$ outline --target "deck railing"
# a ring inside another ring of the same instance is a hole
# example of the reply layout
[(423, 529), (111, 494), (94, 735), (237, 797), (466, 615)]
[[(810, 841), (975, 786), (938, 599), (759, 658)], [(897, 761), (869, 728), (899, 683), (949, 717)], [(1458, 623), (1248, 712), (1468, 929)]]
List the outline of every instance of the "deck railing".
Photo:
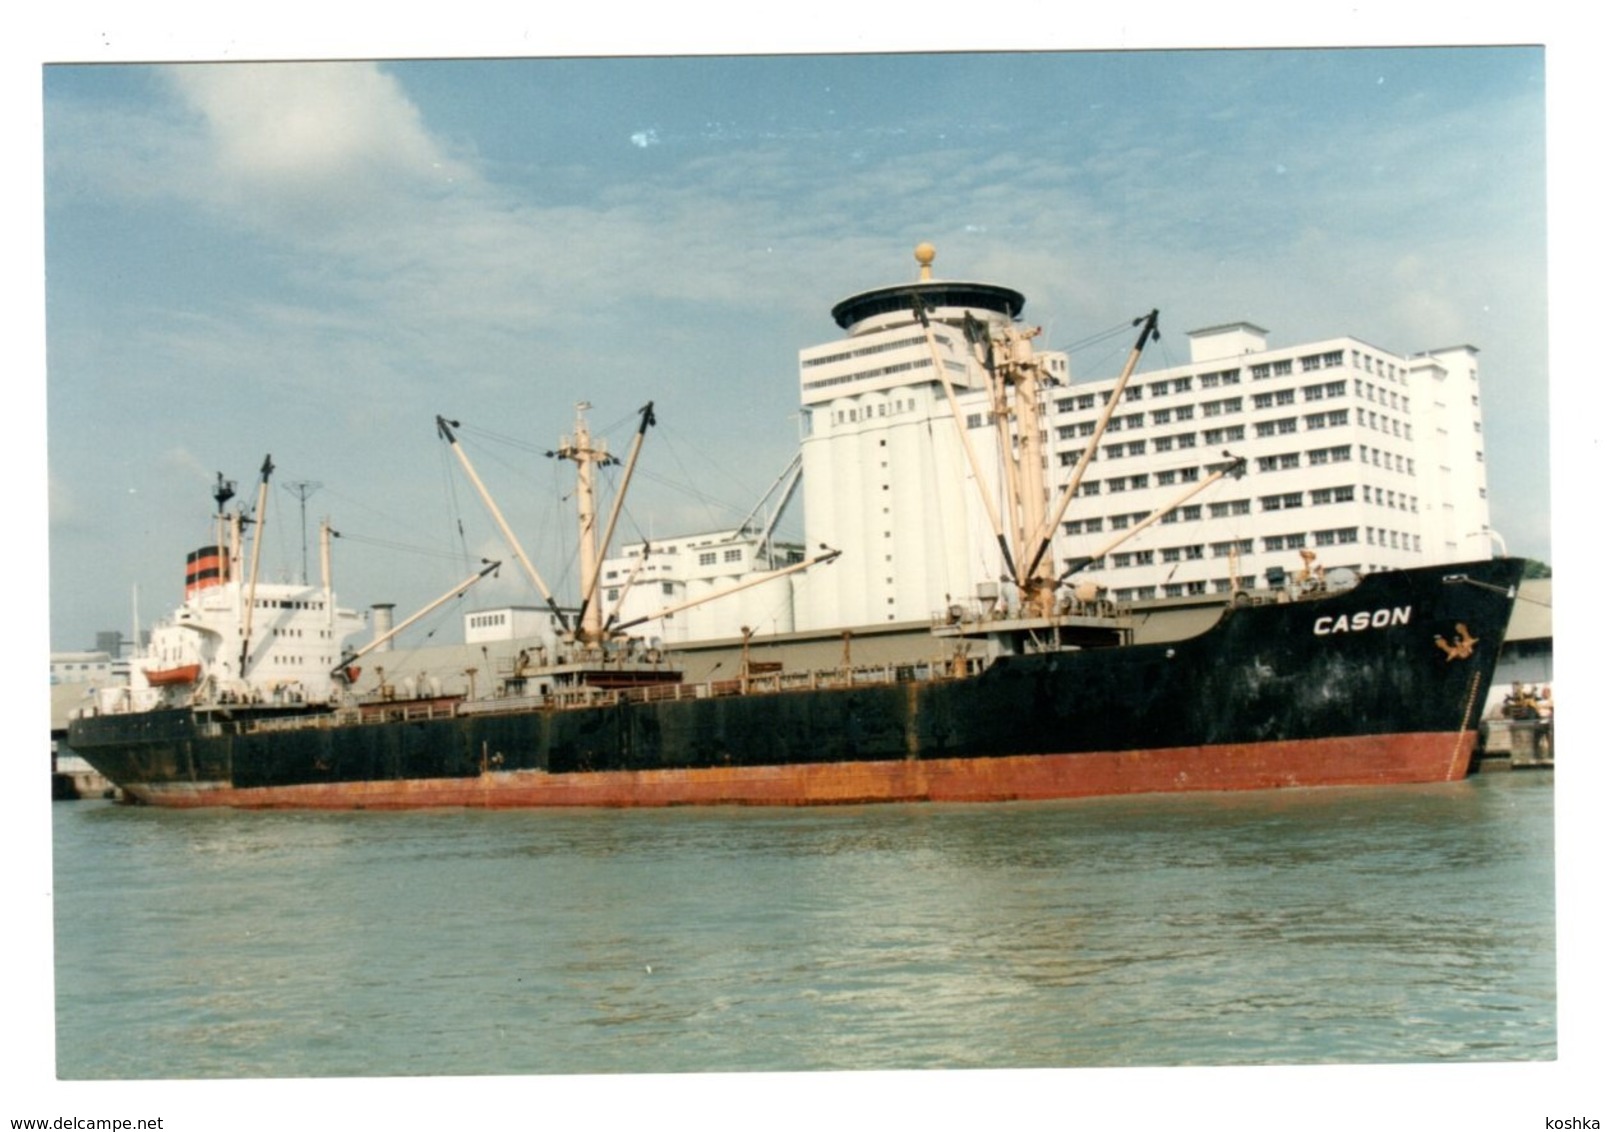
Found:
[(983, 666), (983, 658), (969, 658), (865, 665), (793, 672), (765, 672), (742, 677), (698, 683), (669, 683), (617, 689), (587, 687), (557, 690), (544, 695), (528, 695), (472, 700), (399, 700), (348, 706), (321, 714), (240, 719), (207, 719), (197, 724), (203, 735), (255, 734), (395, 722), (429, 722), (470, 715), (498, 715), (540, 710), (559, 710), (799, 692), (852, 687), (872, 687), (953, 679), (977, 673)]

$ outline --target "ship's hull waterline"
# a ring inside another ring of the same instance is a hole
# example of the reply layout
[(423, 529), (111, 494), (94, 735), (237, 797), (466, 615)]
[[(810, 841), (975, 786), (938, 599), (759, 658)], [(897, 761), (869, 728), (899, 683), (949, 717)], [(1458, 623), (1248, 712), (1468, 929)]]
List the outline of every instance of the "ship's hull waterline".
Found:
[(471, 778), (412, 779), (244, 788), (225, 783), (170, 783), (140, 787), (131, 792), (138, 801), (173, 807), (229, 807), (247, 809), (361, 809), (631, 807), (717, 805), (793, 806), (931, 802), (966, 803), (1045, 800), (1146, 793), (1272, 789), (1299, 786), (1360, 786), (1454, 781), (1467, 776), (1476, 736), (1468, 732), (1452, 738), (1442, 734), (1402, 735), (1128, 752), (891, 761), (552, 774), (540, 771), (487, 772)]
[(1519, 560), (1499, 560), (1370, 575), (1353, 589), (1317, 599), (1233, 608), (1207, 633), (1174, 643), (1005, 656), (974, 676), (726, 696), (698, 694), (660, 700), (622, 695), (602, 707), (467, 711), (429, 719), (258, 726), (247, 717), (227, 719), (182, 709), (75, 720), (69, 743), (134, 800), (172, 806), (343, 808), (756, 805), (1041, 799), (1134, 793), (1448, 781), (1468, 773), (1478, 722), (1522, 570)]

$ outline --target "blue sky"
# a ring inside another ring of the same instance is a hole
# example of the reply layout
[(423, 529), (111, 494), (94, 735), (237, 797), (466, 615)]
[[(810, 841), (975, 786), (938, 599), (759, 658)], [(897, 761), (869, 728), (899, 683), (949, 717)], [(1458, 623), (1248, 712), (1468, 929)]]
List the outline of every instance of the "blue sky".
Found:
[[(214, 473), (250, 483), (265, 452), (278, 466), (265, 551), (270, 578), (300, 573), (301, 532), (290, 482), (317, 481), (308, 524), (327, 513), (341, 532), (336, 585), (346, 603), (418, 606), (465, 574), (463, 554), (502, 554), (477, 502), (448, 473), (432, 425), (437, 412), (463, 421), (472, 457), (561, 588), (568, 533), (556, 528), (562, 485), (542, 455), (569, 425), (578, 399), (623, 450), (638, 405), (653, 398), (659, 411), (626, 532), (665, 535), (737, 521), (789, 460), (797, 433), (796, 351), (838, 334), (826, 312), (847, 293), (910, 278), (915, 243), (938, 245), (937, 274), (1006, 283), (1029, 295), (1027, 314), (1060, 347), (1159, 306), (1166, 337), (1152, 367), (1186, 359), (1185, 331), (1244, 317), (1270, 329), (1272, 346), (1349, 333), (1400, 353), (1470, 342), (1481, 349), (1495, 524), (1513, 552), (1548, 559), (1547, 404), (1543, 52), (1536, 48), (1472, 48), (49, 66), (43, 80), (53, 646), (88, 647), (96, 629), (128, 626), (134, 586), (145, 618), (164, 612), (180, 591), (182, 555), (205, 540)], [(1075, 354), (1083, 376), (1111, 376), (1118, 358)], [(528, 599), (512, 570), (487, 595)], [(537, 450), (480, 444), (482, 428)]]

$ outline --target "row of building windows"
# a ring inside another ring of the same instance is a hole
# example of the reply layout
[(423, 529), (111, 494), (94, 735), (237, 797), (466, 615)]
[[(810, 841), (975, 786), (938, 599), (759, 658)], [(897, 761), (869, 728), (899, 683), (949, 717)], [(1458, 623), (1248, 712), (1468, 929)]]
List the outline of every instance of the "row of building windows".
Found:
[(1415, 474), (1414, 460), (1404, 456), (1360, 445), (1360, 461), (1375, 466), (1411, 475)]
[[(1124, 569), (1153, 566), (1160, 562), (1164, 564), (1229, 558), (1233, 554), (1252, 554), (1260, 540), (1244, 538), (1203, 544), (1192, 544), (1114, 553), (1086, 568)], [(1295, 532), (1266, 536), (1261, 539), (1262, 551), (1270, 553), (1307, 549), (1310, 545), (1325, 547), (1360, 543), (1360, 528), (1351, 526), (1305, 532)], [(1366, 527), (1364, 531), (1368, 544), (1411, 550), (1411, 536), (1405, 533)], [(1414, 539), (1412, 549), (1419, 550), (1418, 539)]]
[[(1289, 452), (1256, 457), (1253, 467), (1260, 473), (1297, 469), (1303, 466), (1304, 456), (1311, 467), (1352, 461), (1352, 446), (1343, 445), (1300, 452)], [(1111, 478), (1105, 481), (1091, 480), (1081, 484), (1081, 494), (1085, 496), (1101, 495), (1103, 482), (1108, 492), (1142, 489), (1151, 485), (1146, 474)], [(1360, 445), (1360, 461), (1371, 465), (1413, 475), (1414, 460)], [(1198, 481), (1200, 467), (1187, 467), (1157, 472), (1158, 486)], [(1062, 466), (1072, 466), (1078, 461), (1075, 453), (1064, 453), (1058, 458)]]
[[(1303, 550), (1309, 547), (1332, 547), (1359, 544), (1361, 529), (1356, 526), (1263, 536), (1259, 541), (1248, 538), (1220, 541), (1207, 544), (1192, 544), (1114, 553), (1088, 564), (1085, 568), (1092, 570), (1107, 569), (1118, 570), (1149, 567), (1155, 565), (1228, 558), (1232, 555), (1250, 555), (1259, 544), (1264, 553), (1278, 553)], [(1408, 532), (1367, 526), (1362, 528), (1363, 542), (1367, 545), (1417, 553), (1422, 549), (1420, 536)]]
[[(1344, 484), (1300, 491), (1262, 496), (1257, 499), (1260, 511), (1268, 512), (1362, 501), (1398, 510), (1418, 512), (1418, 497), (1371, 485)], [(1150, 512), (1129, 512), (1067, 520), (1062, 523), (1063, 532), (1071, 536), (1101, 532), (1106, 529), (1116, 531), (1125, 530), (1148, 519)], [(1208, 517), (1218, 519), (1249, 515), (1252, 510), (1252, 499), (1215, 500), (1205, 506)], [(1203, 517), (1204, 505), (1188, 504), (1170, 510), (1160, 517), (1160, 523), (1195, 522)]]
[[(1295, 451), (1256, 457), (1253, 465), (1258, 472), (1269, 472), (1301, 468), (1305, 455), (1309, 467), (1351, 461), (1353, 447), (1346, 445), (1302, 452)], [(1361, 445), (1359, 449), (1359, 462), (1373, 466), (1414, 475), (1414, 460), (1400, 455)]]
[(1394, 362), (1390, 363), (1383, 358), (1377, 358), (1353, 349), (1352, 354), (1353, 367), (1400, 384), (1407, 384), (1407, 367), (1401, 367)]
[(1421, 548), (1421, 537), (1417, 534), (1412, 535), (1407, 532), (1366, 527), (1366, 544), (1418, 552)]
[[(1380, 389), (1372, 383), (1365, 382), (1361, 379), (1354, 379), (1355, 394), (1362, 399), (1386, 405), (1396, 411), (1407, 413), (1411, 410), (1408, 395), (1400, 395), (1393, 391)], [(1477, 403), (1477, 398), (1472, 398), (1473, 404)]]
[(899, 398), (892, 401), (882, 401), (875, 405), (867, 405), (854, 408), (834, 410), (834, 424), (856, 423), (876, 417), (881, 418), (916, 411), (916, 399)]
[[(1198, 389), (1211, 389), (1240, 384), (1241, 370), (1236, 368), (1157, 380), (1125, 387), (1123, 398), (1126, 402), (1180, 395)], [(1303, 356), (1293, 359), (1254, 364), (1248, 368), (1252, 380), (1256, 381), (1344, 366), (1346, 359), (1345, 351), (1337, 350)], [(1353, 367), (1389, 381), (1407, 384), (1407, 369), (1355, 350), (1352, 354)], [(1354, 379), (1356, 395), (1408, 412), (1408, 397), (1382, 389), (1361, 379)], [(1063, 413), (1093, 409), (1112, 395), (1108, 391), (1072, 395), (1058, 399), (1055, 404), (1057, 411)], [(1307, 401), (1346, 395), (1346, 380), (1342, 379), (1302, 387), (1301, 392)], [(1292, 403), (1296, 390), (1281, 391), (1256, 395), (1254, 400), (1257, 407)]]
[[(1349, 461), (1352, 457), (1352, 446), (1334, 445), (1298, 453), (1288, 453), (1257, 457), (1255, 465), (1260, 472), (1300, 467), (1305, 455), (1310, 466)], [(1360, 461), (1413, 475), (1413, 459), (1361, 444), (1359, 448)], [(1143, 457), (1147, 452), (1147, 441), (1129, 441), (1104, 445), (1095, 456), (1099, 459), (1115, 460)], [(1154, 454), (1194, 449), (1198, 446), (1195, 432), (1155, 438), (1149, 443)], [(1245, 439), (1245, 430), (1241, 425), (1226, 428), (1205, 430), (1200, 434), (1202, 443), (1213, 447), (1241, 442)], [(1299, 431), (1295, 417), (1282, 422), (1262, 422), (1257, 427), (1257, 436), (1263, 438), (1293, 434)], [(1058, 463), (1064, 467), (1073, 467), (1083, 454), (1077, 451), (1065, 451), (1058, 454)]]
[[(1180, 395), (1198, 389), (1211, 389), (1241, 384), (1241, 369), (1233, 368), (1155, 380), (1126, 387), (1123, 397), (1126, 402)], [(1346, 362), (1346, 351), (1336, 350), (1299, 357), (1255, 364), (1249, 367), (1250, 376), (1255, 382), (1294, 373), (1294, 360), (1299, 372), (1310, 372), (1343, 366)], [(1395, 381), (1406, 381), (1397, 365), (1353, 351), (1353, 366)], [(1092, 409), (1112, 395), (1108, 392), (1075, 394), (1058, 399), (1055, 403), (1056, 411), (1063, 413)], [(1345, 381), (1332, 381), (1320, 386), (1303, 386), (1305, 399), (1345, 395)]]
[[(727, 563), (738, 563), (744, 560), (744, 548), (730, 548), (721, 552), (720, 561)], [(716, 565), (718, 558), (717, 551), (703, 551), (698, 556), (698, 565), (703, 566)]]
[(809, 391), (907, 372), (916, 369), (931, 368), (932, 364), (930, 359), (924, 358), (879, 368), (805, 383), (803, 389)]
[[(1226, 425), (1203, 430), (1201, 435), (1204, 442), (1211, 445), (1245, 440), (1245, 425)], [(1057, 434), (1059, 440), (1068, 440), (1078, 438), (1087, 438), (1095, 432), (1095, 422), (1083, 422), (1077, 425), (1059, 426)], [(1136, 455), (1144, 451), (1145, 440), (1126, 442), (1128, 455)], [(1155, 439), (1154, 444), (1159, 444), (1158, 451), (1169, 451), (1176, 437), (1164, 437)], [(1116, 456), (1119, 452), (1105, 449), (1109, 455)]]
[[(665, 597), (674, 597), (676, 593), (676, 586), (673, 582), (663, 581), (659, 584), (661, 595)], [(607, 587), (605, 594), (605, 600), (612, 603), (618, 601), (622, 591), (622, 587)]]
[[(879, 342), (832, 354), (802, 360), (801, 368), (810, 368), (842, 362), (857, 358), (895, 350), (922, 346), (926, 345), (926, 335), (917, 335), (905, 338)], [(948, 336), (935, 332), (935, 340), (943, 346), (949, 347), (952, 341)]]
[[(1297, 432), (1300, 426), (1308, 430), (1345, 427), (1352, 423), (1351, 409), (1343, 408), (1276, 419), (1254, 422), (1254, 436), (1261, 438)], [(1412, 425), (1381, 413), (1360, 408), (1357, 423), (1362, 426), (1412, 441)], [(1206, 402), (1200, 405), (1203, 418), (1215, 418), (1243, 411), (1243, 399), (1238, 397)], [(1161, 410), (1151, 413), (1151, 427), (1156, 427), (1195, 419), (1195, 406), (1182, 406), (1176, 409)], [(1104, 432), (1111, 433), (1146, 428), (1146, 413), (1113, 415)], [(1057, 438), (1064, 441), (1087, 438), (1095, 433), (1096, 421), (1088, 421), (1057, 426)], [(1209, 444), (1245, 438), (1244, 426), (1223, 426), (1224, 430), (1212, 429), (1203, 435), (1215, 432), (1219, 437), (1206, 439)], [(1166, 451), (1176, 443), (1187, 447), (1177, 436), (1154, 438), (1158, 451)], [(987, 419), (982, 414), (969, 418), (969, 427), (981, 427)], [(1129, 454), (1139, 454), (1132, 446)], [(1135, 440), (1131, 445), (1144, 444)]]

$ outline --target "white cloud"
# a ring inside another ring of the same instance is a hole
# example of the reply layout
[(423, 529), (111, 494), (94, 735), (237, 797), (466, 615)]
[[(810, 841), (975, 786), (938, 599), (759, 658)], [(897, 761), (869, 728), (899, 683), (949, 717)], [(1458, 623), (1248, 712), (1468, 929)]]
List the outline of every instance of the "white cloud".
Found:
[(470, 170), (446, 154), (426, 132), (417, 110), (396, 81), (373, 64), (334, 63), (208, 64), (173, 67), (166, 72), (174, 87), (206, 123), (217, 192), (300, 198), (316, 197), (325, 204), (353, 200), (398, 186), (433, 186), (471, 177)]

